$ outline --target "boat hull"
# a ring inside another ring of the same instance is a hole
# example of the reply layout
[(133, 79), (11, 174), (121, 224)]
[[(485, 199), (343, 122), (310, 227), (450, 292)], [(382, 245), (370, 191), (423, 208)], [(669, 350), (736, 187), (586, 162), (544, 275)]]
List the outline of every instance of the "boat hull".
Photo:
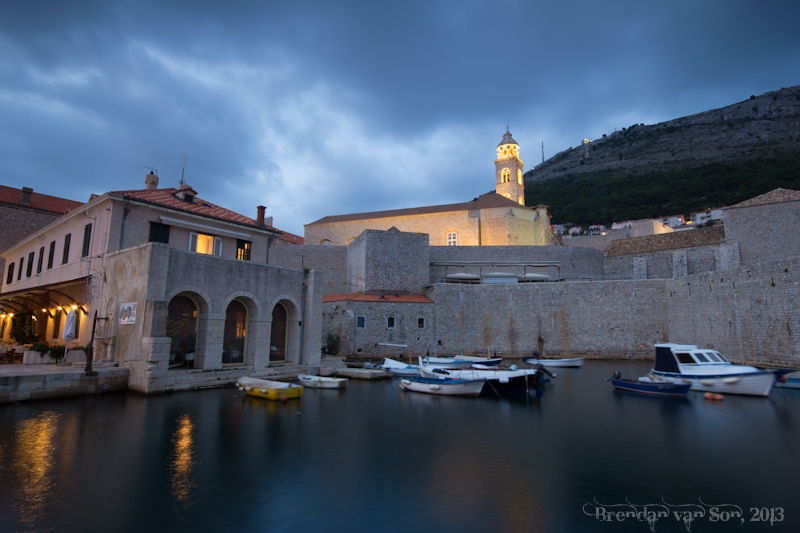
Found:
[(243, 377), (237, 381), (237, 387), (248, 395), (259, 398), (271, 400), (284, 401), (290, 399), (299, 398), (303, 395), (304, 388), (302, 385)]
[(671, 396), (686, 397), (692, 385), (688, 383), (677, 383), (662, 381), (619, 379), (611, 379), (610, 381), (615, 389), (623, 391), (644, 394), (662, 396)]
[(781, 388), (800, 389), (800, 372), (793, 372), (795, 373), (790, 373), (783, 376), (776, 381), (775, 386)]
[(498, 369), (490, 370), (468, 369), (439, 369), (428, 367), (420, 367), (420, 372), (422, 376), (434, 379), (456, 378), (461, 379), (484, 379), (485, 383), (481, 391), (481, 396), (499, 398), (525, 398), (532, 394), (541, 394), (541, 374), (535, 369), (502, 370)]
[(774, 373), (766, 371), (749, 372), (737, 374), (733, 373), (723, 374), (683, 374), (664, 372), (653, 370), (653, 374), (657, 379), (669, 381), (675, 383), (687, 383), (691, 385), (691, 390), (724, 394), (731, 394), (755, 396), (769, 396), (775, 383)]
[(442, 379), (418, 377), (402, 378), (400, 384), (400, 389), (416, 392), (439, 395), (466, 396), (479, 396), (484, 385), (484, 380), (448, 379)]
[(528, 364), (536, 366), (540, 364), (545, 367), (566, 368), (578, 368), (583, 366), (584, 358), (552, 359), (546, 359), (524, 358), (523, 361)]

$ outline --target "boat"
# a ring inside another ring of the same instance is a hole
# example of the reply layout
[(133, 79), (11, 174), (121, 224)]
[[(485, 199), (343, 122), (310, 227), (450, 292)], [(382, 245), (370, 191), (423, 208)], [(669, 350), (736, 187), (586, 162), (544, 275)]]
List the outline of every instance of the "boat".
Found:
[(655, 380), (645, 376), (635, 380), (622, 378), (620, 371), (615, 371), (613, 377), (605, 379), (610, 381), (614, 388), (618, 390), (646, 394), (665, 396), (675, 396), (686, 397), (691, 387), (691, 383), (676, 383), (671, 381)]
[(448, 378), (444, 379), (421, 377), (409, 377), (400, 379), (400, 389), (431, 394), (444, 395), (478, 396), (483, 388), (485, 380), (481, 379), (452, 379)]
[(249, 377), (240, 377), (236, 383), (238, 388), (243, 391), (248, 395), (271, 400), (277, 400), (284, 401), (289, 399), (298, 398), (302, 396), (304, 389), (302, 385), (290, 383), (274, 381)]
[(513, 370), (464, 368), (460, 369), (445, 369), (420, 365), (420, 374), (424, 377), (438, 379), (482, 379), (486, 382), (481, 391), (482, 396), (491, 397), (510, 398), (525, 397), (532, 394), (541, 395), (541, 373), (536, 369), (517, 369)]
[(420, 366), (432, 366), (438, 368), (467, 368), (471, 366), (473, 362), (469, 360), (450, 357), (432, 357), (427, 355), (420, 358)]
[(384, 370), (388, 372), (395, 377), (404, 377), (419, 376), (419, 367), (416, 365), (412, 365), (389, 358), (384, 358), (384, 364), (380, 367)]
[(303, 386), (311, 388), (330, 389), (341, 389), (346, 387), (348, 379), (343, 377), (328, 377), (302, 374), (297, 377)]
[(655, 344), (655, 363), (651, 374), (654, 379), (671, 381), (677, 383), (690, 383), (692, 390), (723, 394), (736, 394), (766, 397), (770, 395), (776, 380), (775, 372), (756, 368), (751, 366), (734, 364), (730, 362), (718, 351), (691, 345), (672, 343)]
[(529, 358), (523, 358), (524, 362), (531, 365), (540, 365), (547, 367), (572, 368), (578, 368), (583, 366), (584, 358), (573, 358), (551, 359), (542, 359), (534, 357)]
[(494, 366), (498, 365), (502, 362), (503, 358), (501, 357), (485, 357), (475, 356), (457, 355), (454, 359), (461, 360), (466, 360), (471, 362), (473, 366), (477, 364), (488, 366)]
[(800, 371), (793, 371), (795, 372), (785, 373), (777, 378), (775, 385), (777, 387), (785, 388), (800, 389)]

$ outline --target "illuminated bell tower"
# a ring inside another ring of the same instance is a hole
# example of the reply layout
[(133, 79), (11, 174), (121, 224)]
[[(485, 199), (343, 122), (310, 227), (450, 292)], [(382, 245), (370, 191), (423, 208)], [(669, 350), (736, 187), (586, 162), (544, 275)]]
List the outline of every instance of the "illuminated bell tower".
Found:
[(520, 204), (524, 206), (523, 162), (519, 157), (519, 144), (512, 138), (511, 133), (507, 130), (497, 148), (497, 160), (495, 160), (496, 172), (496, 193)]

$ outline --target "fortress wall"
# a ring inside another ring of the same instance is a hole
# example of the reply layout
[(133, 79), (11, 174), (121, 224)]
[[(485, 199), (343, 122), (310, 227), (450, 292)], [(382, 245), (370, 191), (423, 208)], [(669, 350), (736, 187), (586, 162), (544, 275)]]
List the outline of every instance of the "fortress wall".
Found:
[(539, 347), (538, 338), (542, 336), (544, 356), (651, 357), (654, 343), (666, 341), (667, 310), (665, 303), (665, 282), (658, 280), (644, 281), (580, 282), (486, 285), (436, 284), (435, 289), (436, 352), (440, 355), (484, 355), (488, 352), (508, 356), (528, 356)]
[(736, 269), (706, 273), (666, 282), (670, 341), (701, 345), (717, 349), (734, 361), (746, 361), (757, 366), (787, 366), (800, 368), (800, 274), (800, 257), (772, 262), (745, 265)]
[(269, 264), (277, 266), (298, 269), (307, 268), (323, 272), (323, 294), (339, 294), (355, 292), (354, 288), (348, 285), (346, 277), (347, 247), (341, 246), (324, 246), (290, 245), (273, 245), (270, 249)]
[(780, 258), (794, 257), (800, 255), (800, 234), (797, 230), (800, 225), (800, 202), (785, 202), (742, 208), (732, 208), (724, 210), (726, 239), (739, 244), (739, 259), (743, 264), (760, 262)]
[[(607, 257), (603, 258), (603, 268), (605, 279), (636, 279), (646, 273), (646, 279), (667, 279), (712, 271), (719, 267), (717, 258), (720, 254), (720, 246), (699, 246), (677, 250), (666, 250), (649, 253), (635, 254)], [(644, 269), (640, 270), (633, 266), (637, 262), (644, 265)]]
[[(431, 283), (439, 283), (448, 273), (465, 272), (479, 274), (483, 271), (505, 271), (521, 274), (525, 272), (532, 272), (549, 274), (555, 277), (559, 275), (565, 279), (603, 279), (603, 252), (598, 250), (557, 246), (513, 246), (491, 247), (463, 247), (431, 246), (430, 251), (430, 277)], [(554, 266), (530, 268), (525, 269), (521, 266), (468, 265), (472, 262), (489, 263), (493, 261), (515, 262), (560, 261), (560, 269)], [(457, 266), (447, 266), (434, 264), (442, 262), (464, 263)]]

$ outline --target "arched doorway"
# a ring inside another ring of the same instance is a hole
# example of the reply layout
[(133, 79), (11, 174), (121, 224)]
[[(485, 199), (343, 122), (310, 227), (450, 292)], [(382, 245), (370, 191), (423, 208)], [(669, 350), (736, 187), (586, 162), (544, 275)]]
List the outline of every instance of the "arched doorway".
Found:
[(270, 362), (276, 362), (286, 361), (288, 312), (285, 306), (280, 301), (274, 308), (272, 314), (271, 338), (270, 343)]
[(198, 307), (195, 300), (184, 294), (175, 296), (169, 303), (166, 328), (167, 334), (171, 339), (169, 366), (170, 369), (183, 367), (194, 368), (198, 317)]
[(223, 344), (222, 365), (239, 365), (244, 364), (245, 351), (247, 334), (247, 321), (248, 315), (246, 306), (240, 300), (234, 300), (227, 306), (223, 340)]

